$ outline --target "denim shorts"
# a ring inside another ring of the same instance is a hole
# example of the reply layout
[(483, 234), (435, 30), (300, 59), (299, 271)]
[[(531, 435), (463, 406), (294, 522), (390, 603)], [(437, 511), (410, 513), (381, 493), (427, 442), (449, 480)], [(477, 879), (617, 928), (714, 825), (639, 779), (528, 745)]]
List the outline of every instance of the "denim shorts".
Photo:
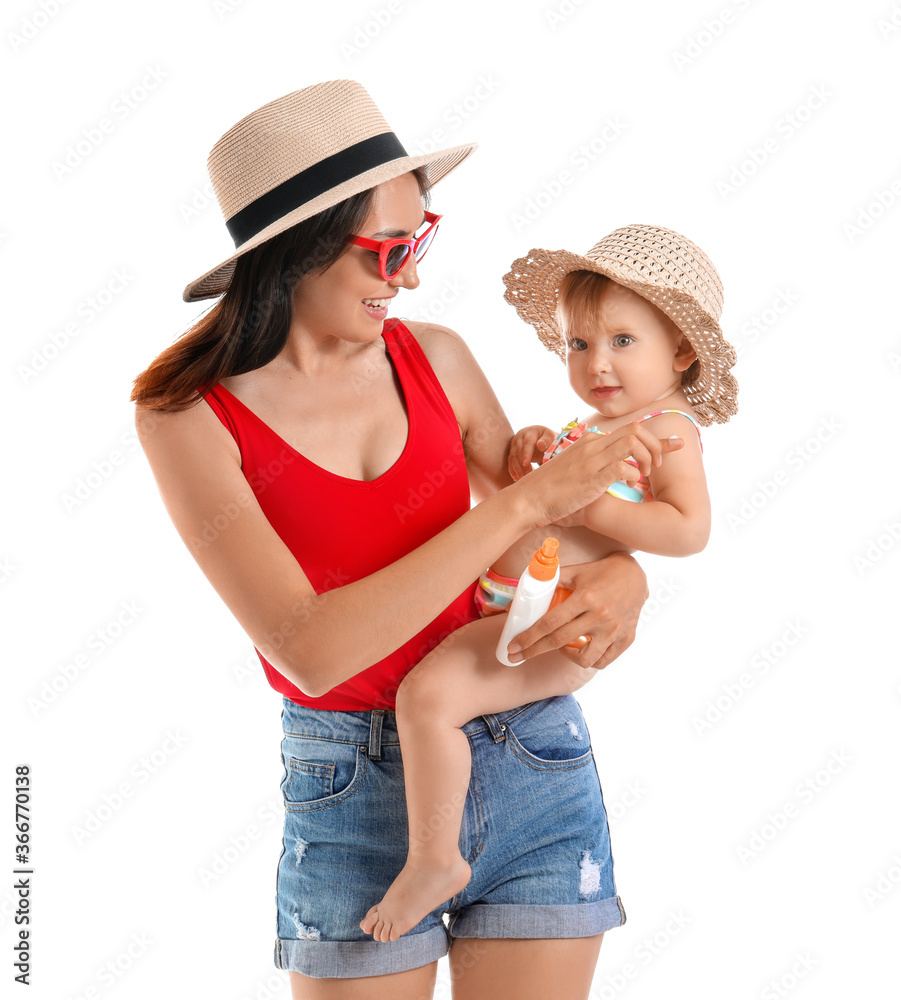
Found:
[(399, 972), (429, 964), (445, 955), (453, 938), (567, 938), (592, 936), (623, 924), (627, 918), (615, 886), (607, 818), (587, 727), (576, 699), (572, 695), (535, 702), (507, 712), (477, 718), (464, 726), (472, 749), (473, 766), (461, 830), (460, 850), (473, 871), (470, 883), (395, 942), (377, 943), (357, 925), (371, 906), (379, 901), (406, 861), (407, 837), (403, 768), (394, 714), (383, 710), (348, 712), (309, 709), (284, 698), (282, 755), (284, 774), (281, 787), (286, 809), (283, 847), (278, 867), (276, 967), (315, 977), (363, 977)]

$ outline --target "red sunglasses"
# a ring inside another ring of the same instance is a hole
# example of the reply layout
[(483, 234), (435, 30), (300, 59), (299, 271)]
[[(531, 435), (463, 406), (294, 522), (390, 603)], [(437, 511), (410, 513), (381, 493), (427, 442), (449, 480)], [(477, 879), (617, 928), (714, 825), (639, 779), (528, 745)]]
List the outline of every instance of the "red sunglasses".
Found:
[(442, 216), (426, 211), (424, 215), (428, 228), (420, 236), (412, 238), (397, 238), (379, 241), (357, 236), (347, 237), (350, 243), (378, 253), (379, 269), (382, 278), (387, 281), (396, 276), (406, 264), (412, 254), (418, 263), (423, 259), (432, 241)]

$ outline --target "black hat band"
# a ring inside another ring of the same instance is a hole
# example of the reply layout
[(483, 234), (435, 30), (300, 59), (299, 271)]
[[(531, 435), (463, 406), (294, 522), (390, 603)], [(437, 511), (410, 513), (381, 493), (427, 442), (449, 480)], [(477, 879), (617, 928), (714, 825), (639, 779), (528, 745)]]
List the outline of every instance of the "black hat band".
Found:
[(366, 139), (337, 152), (284, 181), (247, 205), (226, 221), (226, 227), (238, 248), (270, 225), (300, 206), (355, 177), (383, 164), (407, 156), (407, 152), (393, 132), (387, 132)]

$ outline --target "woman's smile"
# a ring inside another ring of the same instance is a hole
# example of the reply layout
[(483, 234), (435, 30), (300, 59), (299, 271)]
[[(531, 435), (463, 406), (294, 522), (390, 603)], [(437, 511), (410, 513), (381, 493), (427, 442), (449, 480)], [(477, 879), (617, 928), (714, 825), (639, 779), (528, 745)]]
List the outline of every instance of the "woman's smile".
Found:
[(387, 318), (389, 306), (394, 295), (377, 298), (371, 298), (363, 299), (362, 303), (367, 313), (374, 319), (382, 323)]

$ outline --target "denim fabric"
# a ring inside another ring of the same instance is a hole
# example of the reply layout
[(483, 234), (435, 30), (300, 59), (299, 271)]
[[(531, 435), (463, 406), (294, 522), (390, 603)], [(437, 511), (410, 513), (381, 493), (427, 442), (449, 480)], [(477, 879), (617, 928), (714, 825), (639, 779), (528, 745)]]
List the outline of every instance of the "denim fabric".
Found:
[(460, 851), (472, 868), (472, 879), (462, 892), (433, 911), (397, 942), (377, 943), (357, 926), (369, 908), (382, 897), (406, 859), (407, 825), (401, 754), (393, 712), (324, 712), (284, 700), (282, 754), (284, 774), (281, 786), (286, 808), (283, 848), (278, 867), (276, 966), (316, 977), (349, 977), (386, 974), (423, 966), (445, 955), (452, 937), (497, 938), (548, 938), (592, 936), (625, 923), (626, 916), (615, 887), (607, 819), (587, 728), (577, 701), (571, 694), (476, 719), (464, 726), (472, 748), (473, 768), (460, 837)]

